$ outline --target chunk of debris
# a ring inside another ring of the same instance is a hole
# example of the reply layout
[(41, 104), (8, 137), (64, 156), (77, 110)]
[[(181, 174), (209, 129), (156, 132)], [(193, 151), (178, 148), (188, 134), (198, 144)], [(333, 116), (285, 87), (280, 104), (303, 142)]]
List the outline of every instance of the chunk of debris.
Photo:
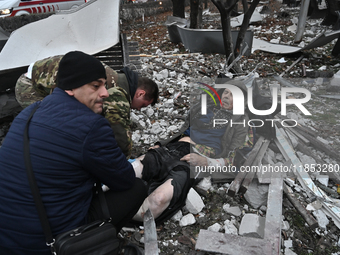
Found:
[(230, 207), (230, 205), (229, 204), (225, 204), (223, 207), (223, 210), (226, 212), (235, 216), (240, 216), (242, 213), (239, 207), (237, 206)]
[(238, 230), (235, 225), (235, 220), (225, 220), (224, 223), (224, 227), (223, 225), (226, 234), (229, 234), (238, 235)]
[(266, 205), (267, 201), (269, 185), (267, 184), (259, 184), (257, 179), (254, 179), (250, 185), (249, 186), (247, 191), (244, 195), (244, 197), (251, 206), (256, 209), (263, 205)]
[(207, 230), (215, 232), (219, 232), (220, 231), (222, 227), (219, 223), (216, 223), (214, 224), (210, 226), (209, 226)]
[(181, 227), (191, 225), (195, 223), (196, 222), (195, 218), (193, 214), (190, 213), (182, 217), (179, 223), (179, 224)]
[(180, 210), (174, 215), (173, 215), (171, 219), (176, 222), (179, 222), (183, 216), (182, 211)]
[(186, 208), (190, 213), (195, 214), (199, 213), (204, 207), (205, 206), (199, 194), (192, 188), (191, 188), (187, 196), (186, 203)]
[(262, 238), (264, 237), (265, 219), (265, 218), (255, 214), (245, 214), (242, 219), (239, 230), (239, 234), (243, 236), (253, 237), (258, 238)]
[(327, 225), (329, 224), (329, 221), (327, 217), (323, 211), (321, 210), (317, 210), (312, 212), (313, 214), (316, 218), (318, 222), (318, 224), (320, 228), (325, 230)]

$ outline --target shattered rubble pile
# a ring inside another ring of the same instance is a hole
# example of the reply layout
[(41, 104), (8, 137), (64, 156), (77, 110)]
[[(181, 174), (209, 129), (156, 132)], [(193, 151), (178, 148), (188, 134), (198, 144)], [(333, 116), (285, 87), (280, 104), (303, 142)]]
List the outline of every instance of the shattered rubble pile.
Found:
[[(272, 86), (286, 86), (282, 80), (292, 85), (305, 88), (313, 93), (312, 98), (305, 106), (312, 113), (311, 117), (305, 116), (296, 108), (288, 107), (287, 118), (296, 120), (306, 131), (293, 134), (288, 128), (283, 128), (287, 141), (291, 144), (296, 156), (304, 164), (327, 164), (338, 168), (340, 161), (336, 155), (340, 148), (339, 131), (339, 101), (321, 96), (326, 95), (335, 95), (330, 85), (338, 84), (335, 80), (340, 67), (339, 60), (329, 55), (336, 40), (328, 44), (299, 54), (287, 55), (274, 54), (258, 51), (247, 57), (241, 58), (240, 62), (244, 73), (238, 75), (243, 77), (251, 72), (262, 93), (268, 96)], [(136, 145), (135, 156), (145, 153), (156, 141), (169, 137), (180, 128), (189, 109), (189, 94), (197, 87), (196, 80), (214, 85), (214, 80), (225, 67), (225, 57), (217, 54), (206, 55), (188, 52), (182, 45), (169, 42), (169, 37), (163, 24), (166, 19), (166, 14), (157, 20), (153, 18), (145, 21), (147, 27), (140, 25), (128, 25), (127, 32), (131, 40), (138, 40), (143, 62), (141, 73), (155, 79), (161, 88), (161, 101), (153, 108), (149, 108), (133, 113), (132, 117), (136, 130), (132, 135)], [(157, 227), (160, 254), (222, 254), (224, 249), (195, 250), (200, 234), (200, 230), (207, 230), (217, 233), (225, 233), (236, 236), (251, 237), (263, 240), (266, 228), (265, 222), (268, 206), (267, 202), (269, 189), (269, 183), (260, 183), (260, 178), (255, 175), (244, 194), (240, 192), (232, 197), (229, 193), (232, 182), (217, 182), (208, 178), (203, 179), (200, 184), (190, 191), (187, 201), (187, 205), (170, 220)], [(297, 176), (293, 174), (284, 179), (282, 188), (281, 239), (280, 254), (340, 254), (339, 243), (340, 226), (336, 218), (322, 210), (321, 199), (316, 196), (305, 186), (301, 185)], [(274, 15), (262, 14), (264, 21), (253, 25), (255, 37), (274, 43), (293, 45), (294, 36), (299, 9), (282, 6), (277, 12), (288, 14), (278, 18)], [(332, 199), (339, 199), (338, 188), (339, 176), (315, 173), (309, 175), (315, 186)], [(273, 140), (269, 145), (260, 162), (262, 165), (283, 166), (288, 160)], [(325, 27), (320, 26), (320, 20), (307, 20), (306, 31), (299, 47), (302, 47), (322, 32)], [(143, 229), (127, 229), (124, 236), (143, 247)], [(219, 16), (212, 13), (203, 17), (205, 28), (219, 28)], [(314, 138), (313, 143), (302, 136), (307, 132)], [(300, 61), (287, 70), (301, 55)], [(280, 74), (282, 79), (278, 81), (274, 76)], [(233, 254), (242, 254), (236, 249)], [(293, 94), (297, 98), (305, 96)]]

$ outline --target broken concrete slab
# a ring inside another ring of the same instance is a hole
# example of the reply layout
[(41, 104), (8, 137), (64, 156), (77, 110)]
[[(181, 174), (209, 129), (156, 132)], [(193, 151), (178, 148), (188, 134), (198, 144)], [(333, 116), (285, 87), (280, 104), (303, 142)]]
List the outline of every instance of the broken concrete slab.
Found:
[(196, 243), (195, 250), (201, 250), (211, 252), (215, 252), (225, 254), (234, 255), (247, 254), (260, 255), (267, 254), (271, 254), (271, 244), (269, 240), (260, 239), (258, 238), (239, 236), (214, 232), (209, 231), (201, 229)]
[(279, 174), (274, 177), (272, 175), (272, 181), (269, 187), (268, 193), (267, 208), (265, 220), (265, 232), (264, 239), (271, 240), (272, 246), (271, 254), (280, 254), (281, 238), (281, 232), (282, 212), (283, 190), (283, 179)]
[(240, 235), (245, 236), (257, 238), (262, 238), (264, 237), (265, 219), (265, 218), (259, 215), (255, 214), (249, 214), (249, 213), (244, 215), (241, 221), (239, 232)]
[(186, 202), (186, 209), (191, 213), (196, 214), (200, 212), (204, 207), (205, 206), (200, 195), (192, 188), (191, 188), (188, 193), (187, 195)]
[(266, 205), (267, 201), (268, 192), (269, 186), (268, 184), (260, 184), (257, 179), (253, 179), (252, 183), (249, 186), (247, 191), (244, 195), (244, 197), (251, 206), (256, 209), (260, 207), (262, 205)]

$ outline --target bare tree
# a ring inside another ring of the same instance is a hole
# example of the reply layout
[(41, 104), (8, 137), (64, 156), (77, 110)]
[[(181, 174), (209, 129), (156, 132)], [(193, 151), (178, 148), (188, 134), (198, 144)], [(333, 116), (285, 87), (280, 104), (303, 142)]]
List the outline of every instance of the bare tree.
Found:
[(190, 28), (195, 29), (201, 28), (202, 26), (202, 17), (203, 5), (202, 0), (190, 0)]
[(253, 0), (248, 10), (246, 11), (244, 11), (244, 18), (240, 29), (238, 35), (235, 47), (234, 53), (236, 57), (241, 53), (242, 45), (243, 45), (244, 39), (247, 29), (248, 29), (251, 17), (256, 7), (260, 1), (261, 0)]
[(183, 18), (185, 18), (185, 1), (183, 0), (172, 0), (173, 6), (173, 16)]
[[(238, 2), (238, 0), (211, 0), (216, 7), (219, 11), (221, 15), (221, 21), (223, 37), (224, 46), (228, 63), (226, 64), (231, 64), (240, 53), (246, 32), (249, 26), (250, 19), (254, 11), (260, 0), (253, 0), (251, 6), (248, 8), (244, 6), (244, 17), (241, 28), (238, 34), (238, 38), (237, 39), (235, 48), (234, 49), (232, 38), (230, 20), (231, 14), (233, 10)], [(235, 63), (233, 68), (237, 72), (241, 72), (241, 69), (238, 63)], [(243, 5), (248, 4), (243, 1)]]
[[(214, 5), (216, 6), (219, 11), (221, 16), (221, 20), (223, 39), (225, 51), (226, 55), (229, 60), (228, 64), (229, 63), (232, 63), (235, 58), (235, 56), (233, 50), (233, 43), (232, 39), (231, 28), (230, 19), (231, 13), (235, 6), (238, 2), (238, 0), (229, 0), (231, 1), (223, 0), (211, 0)], [(238, 70), (236, 71), (240, 71), (240, 67), (235, 66)]]

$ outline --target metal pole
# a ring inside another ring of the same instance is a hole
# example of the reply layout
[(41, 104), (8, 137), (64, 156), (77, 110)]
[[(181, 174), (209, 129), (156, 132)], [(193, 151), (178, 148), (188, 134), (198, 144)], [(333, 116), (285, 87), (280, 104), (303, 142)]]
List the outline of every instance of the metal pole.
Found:
[(294, 42), (297, 43), (301, 42), (303, 33), (304, 33), (306, 20), (307, 18), (308, 9), (310, 2), (310, 0), (302, 0), (301, 4), (301, 8), (299, 14), (298, 24), (297, 27), (297, 31)]

